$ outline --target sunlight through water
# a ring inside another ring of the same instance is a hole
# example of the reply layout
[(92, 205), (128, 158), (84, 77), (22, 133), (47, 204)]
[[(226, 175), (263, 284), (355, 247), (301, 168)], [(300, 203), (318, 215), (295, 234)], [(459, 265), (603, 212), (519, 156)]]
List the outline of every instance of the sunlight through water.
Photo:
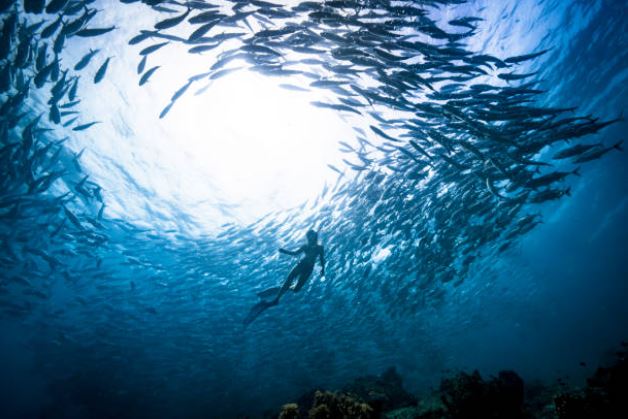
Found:
[(348, 126), (332, 111), (313, 108), (303, 93), (282, 90), (271, 79), (243, 70), (218, 80), (202, 95), (193, 97), (168, 115), (167, 128), (173, 137), (171, 145), (184, 151), (203, 174), (186, 187), (189, 193), (198, 196), (207, 193), (207, 179), (211, 179), (226, 201), (235, 208), (238, 218), (249, 222), (271, 211), (291, 208), (316, 197), (326, 183), (333, 183), (337, 175), (326, 166), (338, 157), (338, 140), (352, 136)]
[[(321, 91), (292, 91), (278, 86), (287, 82), (302, 86), (308, 80), (267, 77), (241, 68), (236, 60), (228, 68), (235, 70), (222, 77), (194, 84), (162, 120), (158, 116), (173, 94), (193, 71), (207, 71), (207, 63), (216, 58), (213, 54), (191, 55), (182, 47), (171, 45), (166, 55), (161, 51), (151, 54), (147, 67), (161, 66), (148, 83), (140, 87), (132, 75), (136, 72), (138, 48), (128, 47), (127, 40), (133, 36), (133, 30), (122, 28), (104, 45), (95, 45), (101, 57), (113, 56), (106, 80), (96, 86), (88, 79), (81, 83), (85, 93), (81, 106), (86, 115), (108, 115), (108, 120), (92, 128), (81, 141), (74, 143), (71, 134), (69, 144), (76, 153), (85, 148), (82, 160), (91, 178), (101, 184), (107, 200), (106, 214), (147, 226), (181, 229), (199, 233), (213, 232), (225, 222), (250, 223), (271, 212), (289, 209), (314, 200), (325, 186), (334, 184), (339, 176), (326, 165), (338, 163), (342, 156), (338, 149), (338, 141), (354, 142), (355, 134), (337, 111), (314, 107), (310, 102), (323, 99)], [(139, 21), (151, 25), (156, 16), (144, 15), (140, 5), (135, 13), (132, 8), (123, 13), (114, 8), (99, 16), (103, 22), (133, 22), (132, 29)], [(64, 50), (64, 60), (77, 62), (90, 44)], [(163, 66), (166, 61), (178, 62), (177, 66)]]

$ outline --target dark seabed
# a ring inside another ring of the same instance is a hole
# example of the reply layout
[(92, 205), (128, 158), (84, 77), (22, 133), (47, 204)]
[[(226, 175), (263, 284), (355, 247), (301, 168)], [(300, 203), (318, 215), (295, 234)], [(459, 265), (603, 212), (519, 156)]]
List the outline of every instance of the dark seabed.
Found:
[[(0, 418), (210, 418), (261, 417), (530, 418), (628, 418), (628, 281), (628, 158), (625, 149), (628, 90), (628, 2), (621, 0), (336, 0), (332, 1), (264, 0), (19, 0), (0, 3)], [(259, 301), (258, 292), (281, 285), (298, 259), (278, 253), (278, 248), (299, 249), (309, 228), (317, 231), (325, 252), (325, 276), (317, 267), (299, 293), (290, 292), (246, 325), (247, 312)]]

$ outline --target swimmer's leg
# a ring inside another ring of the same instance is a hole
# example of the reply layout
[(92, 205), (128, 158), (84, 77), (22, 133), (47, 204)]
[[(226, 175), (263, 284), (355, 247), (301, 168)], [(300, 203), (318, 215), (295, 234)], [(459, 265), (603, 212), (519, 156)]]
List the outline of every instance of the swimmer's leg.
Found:
[(287, 278), (276, 297), (274, 301), (278, 302), (281, 297), (290, 287), (293, 281), (297, 276), (301, 274), (302, 270), (302, 268), (299, 264), (292, 269)]
[(276, 296), (281, 289), (281, 287), (274, 287), (258, 292), (257, 294), (260, 298), (264, 299)]
[(243, 323), (244, 323), (245, 327), (251, 323), (260, 315), (267, 309), (277, 304), (277, 301), (261, 301), (253, 306), (250, 310)]
[(309, 278), (311, 274), (311, 270), (304, 270), (300, 273), (298, 281), (294, 289), (293, 290), (294, 292), (298, 292), (305, 284)]

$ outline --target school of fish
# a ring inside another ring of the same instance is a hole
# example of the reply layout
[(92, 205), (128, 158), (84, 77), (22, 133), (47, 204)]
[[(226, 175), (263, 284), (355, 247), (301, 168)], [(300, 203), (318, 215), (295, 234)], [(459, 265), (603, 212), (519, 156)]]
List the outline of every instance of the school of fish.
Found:
[[(153, 28), (140, 28), (128, 45), (140, 45), (136, 78), (143, 87), (169, 62), (152, 63), (154, 52), (185, 47), (190, 54), (211, 56), (205, 72), (189, 75), (156, 118), (163, 118), (189, 91), (244, 68), (283, 80), (284, 89), (325, 91), (331, 99), (314, 101), (311, 105), (332, 109), (369, 128), (355, 127), (355, 142), (338, 139), (345, 165), (331, 165), (338, 182), (314, 193), (311, 202), (302, 208), (271, 214), (250, 225), (227, 224), (216, 234), (193, 238), (180, 231), (152, 231), (107, 216), (101, 188), (81, 167), (81, 154), (70, 151), (64, 143), (101, 122), (81, 112), (81, 83), (101, 83), (114, 57), (103, 56), (99, 49), (87, 49), (79, 62), (64, 62), (58, 57), (69, 42), (79, 46), (84, 38), (104, 39), (118, 28), (115, 22), (103, 27), (92, 26), (98, 2), (87, 0), (0, 1), (0, 317), (23, 318), (40, 328), (61, 320), (70, 310), (92, 320), (93, 332), (79, 332), (66, 325), (55, 339), (80, 341), (77, 336), (93, 335), (92, 345), (101, 351), (116, 342), (112, 335), (133, 329), (132, 322), (168, 311), (174, 320), (178, 304), (193, 302), (221, 283), (222, 289), (213, 295), (248, 295), (275, 283), (286, 274), (270, 257), (281, 244), (296, 243), (310, 227), (320, 231), (327, 252), (329, 279), (320, 285), (324, 294), (346, 292), (367, 318), (371, 304), (385, 304), (391, 317), (413, 313), (444, 298), (446, 288), (462, 284), (476, 259), (503, 252), (543, 221), (537, 205), (570, 195), (566, 180), (580, 174), (580, 166), (621, 148), (621, 141), (605, 144), (592, 135), (621, 119), (600, 120), (593, 115), (577, 115), (573, 108), (545, 107), (536, 74), (520, 69), (552, 51), (532, 51), (525, 56), (497, 57), (468, 50), (465, 43), (483, 22), (471, 16), (438, 23), (433, 16), (435, 9), (463, 4), (464, 0), (391, 1), (387, 0), (305, 1), (288, 5), (261, 0), (143, 0), (147, 12), (160, 16)], [(59, 283), (70, 290), (68, 303), (51, 311), (48, 303)], [(190, 336), (205, 317), (197, 312), (178, 324)], [(391, 255), (376, 264), (372, 256), (385, 248)], [(243, 288), (244, 277), (258, 278), (249, 291)], [(132, 278), (120, 274), (120, 265), (135, 272)], [(119, 0), (118, 8), (140, 0)], [(225, 44), (230, 47), (216, 55), (210, 53)]]

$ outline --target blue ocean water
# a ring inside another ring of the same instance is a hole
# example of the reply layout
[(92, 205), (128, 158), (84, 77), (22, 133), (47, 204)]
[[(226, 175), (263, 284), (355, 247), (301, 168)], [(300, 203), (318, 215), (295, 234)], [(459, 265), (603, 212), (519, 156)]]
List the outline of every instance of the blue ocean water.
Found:
[[(379, 178), (343, 167), (343, 178), (326, 166), (341, 167), (344, 156), (334, 152), (364, 121), (308, 105), (312, 98), (296, 91), (281, 97), (277, 77), (237, 70), (209, 85), (207, 91), (183, 97), (162, 120), (158, 113), (190, 75), (206, 70), (207, 61), (182, 61), (187, 48), (173, 42), (148, 57), (147, 67), (160, 66), (146, 85), (138, 86), (138, 52), (149, 44), (127, 45), (130, 38), (172, 14), (149, 8), (146, 4), (106, 1), (83, 3), (100, 11), (89, 26), (117, 28), (99, 37), (69, 37), (57, 56), (70, 69), (90, 48), (101, 49), (79, 81), (79, 123), (101, 122), (83, 131), (54, 125), (49, 119), (48, 92), (32, 87), (19, 133), (42, 112), (42, 144), (69, 137), (54, 147), (59, 164), (38, 173), (62, 172), (46, 191), (36, 195), (15, 181), (29, 154), (3, 161), (5, 177), (2, 184), (0, 308), (0, 414), (11, 417), (258, 417), (314, 388), (337, 389), (360, 375), (377, 374), (394, 365), (411, 393), (420, 394), (437, 385), (447, 371), (477, 369), (488, 376), (506, 368), (516, 370), (526, 382), (563, 379), (580, 386), (596, 366), (607, 361), (628, 330), (626, 243), (628, 238), (628, 156), (616, 150), (580, 167), (580, 176), (567, 177), (570, 195), (534, 207), (544, 221), (500, 253), (494, 250), (504, 241), (491, 239), (473, 249), (474, 260), (452, 280), (434, 274), (441, 256), (429, 247), (451, 245), (438, 251), (457, 256), (463, 243), (437, 240), (439, 218), (453, 210), (446, 199), (435, 199), (421, 211), (436, 226), (427, 245), (421, 243), (421, 226), (412, 225), (411, 191), (393, 177)], [(479, 16), (476, 33), (464, 41), (470, 51), (504, 58), (549, 49), (545, 55), (522, 64), (517, 73), (534, 72), (544, 93), (538, 99), (544, 107), (577, 107), (577, 114), (611, 120), (626, 111), (628, 68), (626, 3), (622, 1), (509, 1), (482, 1), (427, 7), (432, 18), (441, 23), (465, 15)], [(277, 247), (299, 248), (308, 228), (317, 228), (328, 259), (325, 278), (315, 273), (301, 292), (288, 295), (245, 328), (242, 322), (260, 290), (281, 284), (295, 260), (277, 255)], [(611, 145), (626, 138), (624, 119), (583, 140)], [(104, 81), (93, 84), (94, 74), (108, 56), (112, 57)], [(38, 22), (38, 14), (26, 13), (18, 21)], [(539, 158), (549, 158), (561, 145), (541, 151)], [(19, 137), (9, 130), (3, 147)], [(423, 263), (415, 254), (436, 254)], [(389, 201), (378, 198), (385, 193), (401, 198)], [(68, 191), (73, 200), (57, 197)], [(398, 117), (394, 109), (385, 118)]]

